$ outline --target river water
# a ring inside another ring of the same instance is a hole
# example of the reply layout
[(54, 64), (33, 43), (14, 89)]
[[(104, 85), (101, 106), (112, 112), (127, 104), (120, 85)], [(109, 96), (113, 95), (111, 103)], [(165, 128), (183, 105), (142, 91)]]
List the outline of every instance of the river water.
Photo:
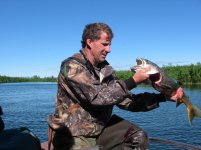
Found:
[[(57, 87), (57, 83), (8, 83), (4, 84), (0, 84), (0, 104), (3, 108), (4, 114), (2, 117), (5, 123), (7, 129), (21, 127), (27, 127), (35, 133), (39, 138), (43, 142), (47, 140), (47, 123), (46, 121), (49, 114), (54, 112), (55, 108), (55, 103)], [(146, 131), (150, 137), (152, 137), (178, 142), (189, 144), (201, 147), (201, 118), (195, 118), (193, 121), (193, 125), (191, 128), (188, 121), (186, 106), (182, 104), (177, 109), (174, 102), (166, 102), (164, 103), (160, 103), (160, 107), (151, 111), (147, 112), (131, 113), (133, 112), (124, 111), (114, 107), (114, 113), (138, 125)], [(189, 87), (184, 89), (185, 93), (190, 97), (191, 102), (201, 108), (201, 87)], [(155, 150), (162, 149), (171, 150), (186, 149), (177, 146), (155, 142), (150, 142), (149, 150)], [(143, 92), (153, 92), (157, 93), (153, 88), (147, 87), (136, 87), (132, 92), (136, 94)]]

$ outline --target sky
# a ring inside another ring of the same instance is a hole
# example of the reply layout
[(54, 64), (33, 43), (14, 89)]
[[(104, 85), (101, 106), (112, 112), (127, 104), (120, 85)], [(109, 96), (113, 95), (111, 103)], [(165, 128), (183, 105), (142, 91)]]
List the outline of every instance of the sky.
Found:
[(63, 60), (78, 52), (81, 48), (81, 39), (83, 30), (86, 24), (97, 22), (102, 22), (107, 24), (113, 29), (114, 36), (111, 47), (111, 52), (107, 57), (107, 61), (112, 65), (115, 70), (127, 70), (134, 65), (136, 65), (136, 58), (146, 58), (156, 63), (160, 66), (169, 65), (182, 65), (195, 64), (201, 61), (201, 0), (103, 0), (99, 1), (91, 0), (0, 0), (0, 75), (4, 75), (14, 77), (31, 77), (35, 75), (42, 77), (57, 76), (59, 72), (61, 63)]

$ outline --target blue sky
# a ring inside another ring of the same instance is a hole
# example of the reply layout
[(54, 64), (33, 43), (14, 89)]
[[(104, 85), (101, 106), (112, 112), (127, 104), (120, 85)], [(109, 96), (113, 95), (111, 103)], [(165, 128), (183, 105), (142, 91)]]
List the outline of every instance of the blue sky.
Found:
[(110, 64), (117, 70), (127, 69), (136, 64), (135, 59), (141, 57), (149, 59), (161, 66), (170, 64), (175, 65), (195, 64), (201, 61), (201, 0), (103, 0), (99, 1), (91, 0), (0, 0), (0, 75), (23, 77), (30, 77), (34, 75), (39, 75), (40, 77), (57, 76), (59, 72), (61, 61), (79, 51), (81, 47), (81, 37), (84, 26), (89, 23), (96, 22), (103, 22), (108, 24), (112, 29), (114, 33), (114, 38), (112, 42), (111, 51), (107, 58)]

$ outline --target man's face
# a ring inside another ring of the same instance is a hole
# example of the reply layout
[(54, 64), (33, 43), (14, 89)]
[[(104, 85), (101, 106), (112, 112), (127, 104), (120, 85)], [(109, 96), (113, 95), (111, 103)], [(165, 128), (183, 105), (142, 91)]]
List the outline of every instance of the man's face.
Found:
[(102, 32), (101, 31), (101, 35), (99, 40), (97, 40), (91, 41), (90, 48), (91, 46), (91, 54), (93, 58), (92, 58), (94, 65), (96, 65), (101, 62), (103, 62), (106, 58), (107, 54), (110, 52), (110, 48), (111, 42), (107, 34), (108, 33)]

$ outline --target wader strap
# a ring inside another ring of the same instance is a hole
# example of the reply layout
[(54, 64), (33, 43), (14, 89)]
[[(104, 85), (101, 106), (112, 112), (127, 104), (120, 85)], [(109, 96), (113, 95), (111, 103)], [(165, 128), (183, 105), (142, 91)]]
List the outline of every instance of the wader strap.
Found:
[(52, 140), (52, 128), (50, 127), (48, 127), (48, 150), (52, 149), (51, 148)]

